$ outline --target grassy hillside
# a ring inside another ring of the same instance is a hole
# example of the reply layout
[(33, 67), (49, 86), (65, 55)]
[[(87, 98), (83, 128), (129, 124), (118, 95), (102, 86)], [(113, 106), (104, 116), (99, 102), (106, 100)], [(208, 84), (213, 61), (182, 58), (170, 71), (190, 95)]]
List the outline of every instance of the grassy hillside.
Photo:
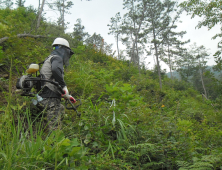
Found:
[[(185, 83), (163, 77), (163, 90), (160, 91), (156, 72), (142, 69), (139, 74), (139, 70), (127, 61), (120, 61), (88, 46), (81, 45), (74, 47), (75, 55), (70, 59), (70, 64), (65, 73), (65, 79), (70, 92), (74, 97), (82, 100), (82, 106), (78, 109), (81, 113), (80, 119), (73, 110), (66, 110), (63, 121), (63, 129), (49, 132), (44, 127), (44, 115), (32, 105), (31, 98), (21, 96), (15, 92), (15, 79), (24, 72), (27, 61), (20, 65), (15, 63), (22, 63), (27, 54), (20, 52), (16, 59), (12, 57), (12, 52), (6, 49), (13, 49), (13, 45), (17, 47), (18, 43), (7, 42), (1, 52), (4, 64), (1, 68), (10, 78), (1, 78), (1, 83), (6, 88), (1, 88), (1, 101), (0, 118), (0, 169), (32, 169), (97, 170), (123, 169), (160, 170), (186, 169), (197, 170), (220, 169), (222, 164), (222, 132), (221, 128), (222, 122), (221, 111), (217, 105), (213, 105), (210, 101), (203, 100), (202, 96)], [(14, 38), (22, 44), (31, 43), (30, 55), (34, 57), (37, 63), (49, 54), (50, 43), (30, 38), (20, 39)], [(37, 50), (33, 51), (38, 48), (44, 51)]]

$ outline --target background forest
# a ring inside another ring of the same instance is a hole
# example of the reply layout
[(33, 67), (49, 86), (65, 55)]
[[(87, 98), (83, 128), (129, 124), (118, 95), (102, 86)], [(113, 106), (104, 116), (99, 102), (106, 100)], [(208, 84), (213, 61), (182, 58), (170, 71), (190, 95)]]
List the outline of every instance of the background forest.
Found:
[[(182, 11), (194, 16), (203, 16), (198, 26), (210, 29), (221, 22), (221, 1), (186, 1), (180, 4), (170, 0), (123, 0), (124, 7), (127, 12), (122, 17), (119, 12), (111, 19), (108, 25), (111, 34), (116, 37), (117, 51), (113, 53), (111, 44), (106, 43), (101, 35), (97, 33), (91, 35), (85, 31), (80, 19), (77, 20), (72, 33), (66, 31), (67, 27), (65, 15), (73, 4), (73, 1), (57, 0), (51, 3), (39, 0), (39, 8), (25, 7), (25, 1), (0, 0), (0, 111), (0, 169), (37, 169), (92, 170), (102, 169), (169, 170), (208, 170), (222, 169), (222, 127), (221, 103), (222, 99), (221, 82), (221, 60), (220, 41), (218, 44), (219, 50), (214, 54), (216, 65), (210, 68), (206, 65), (208, 54), (206, 47), (193, 44), (189, 45), (189, 40), (182, 41), (181, 37), (187, 32), (175, 32)], [(44, 115), (32, 103), (30, 97), (22, 97), (16, 90), (15, 86), (17, 79), (24, 74), (30, 63), (40, 63), (49, 55), (52, 50), (51, 44), (56, 37), (66, 38), (75, 53), (71, 59), (65, 73), (65, 80), (71, 94), (76, 98), (82, 99), (82, 105), (77, 109), (82, 113), (79, 118), (74, 111), (67, 110), (64, 116), (63, 129), (49, 132), (44, 127)], [(53, 10), (59, 11), (60, 15), (56, 23), (48, 22), (42, 13), (46, 4)], [(156, 67), (152, 70), (147, 69), (143, 59), (144, 54), (155, 56)], [(168, 75), (160, 66), (159, 61), (165, 62), (170, 67)], [(127, 47), (125, 51), (119, 50), (118, 45), (119, 41)], [(179, 79), (172, 75), (173, 71), (177, 71)], [(221, 37), (221, 33), (215, 33), (214, 38)]]

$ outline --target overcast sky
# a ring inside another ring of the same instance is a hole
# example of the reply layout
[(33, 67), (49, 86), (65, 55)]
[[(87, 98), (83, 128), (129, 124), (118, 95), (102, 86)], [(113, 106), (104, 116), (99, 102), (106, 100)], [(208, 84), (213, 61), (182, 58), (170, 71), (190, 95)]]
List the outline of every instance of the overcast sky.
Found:
[[(108, 35), (109, 29), (106, 25), (110, 23), (110, 18), (115, 16), (116, 12), (120, 12), (122, 16), (124, 12), (122, 3), (124, 2), (121, 0), (93, 0), (89, 1), (83, 0), (73, 0), (74, 5), (71, 10), (70, 9), (71, 14), (66, 14), (66, 22), (70, 22), (68, 29), (69, 32), (72, 32), (77, 19), (81, 17), (82, 23), (85, 27), (85, 31), (92, 35), (95, 32), (103, 37), (108, 44), (113, 44), (114, 51), (116, 49), (116, 44), (113, 35)], [(178, 24), (178, 31), (188, 31), (183, 40), (191, 39), (191, 43), (196, 42), (198, 46), (203, 45), (210, 50), (211, 55), (209, 60), (208, 65), (213, 65), (215, 64), (214, 60), (213, 55), (217, 50), (217, 44), (220, 39), (213, 40), (211, 39), (215, 34), (220, 32), (219, 26), (216, 27), (208, 31), (207, 28), (195, 29), (195, 27), (201, 19), (197, 18), (192, 19), (184, 13), (181, 17), (182, 23)], [(59, 16), (58, 11), (57, 13), (50, 11), (46, 7), (44, 12), (46, 13), (45, 15), (48, 21), (56, 21)], [(25, 6), (33, 5), (37, 9), (39, 0), (26, 0)], [(153, 57), (149, 56), (148, 60), (153, 63)], [(147, 67), (152, 69), (153, 65), (152, 64)], [(166, 66), (162, 63), (161, 63), (162, 67)], [(47, 1), (52, 2), (52, 0)]]

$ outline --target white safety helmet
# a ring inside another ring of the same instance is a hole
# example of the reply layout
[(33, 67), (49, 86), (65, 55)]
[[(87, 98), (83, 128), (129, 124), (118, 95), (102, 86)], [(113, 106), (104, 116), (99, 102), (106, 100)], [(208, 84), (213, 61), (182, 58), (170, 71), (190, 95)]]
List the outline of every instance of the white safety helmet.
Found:
[(52, 44), (52, 46), (59, 45), (61, 45), (69, 48), (70, 49), (69, 43), (66, 39), (58, 37), (59, 38), (56, 38)]

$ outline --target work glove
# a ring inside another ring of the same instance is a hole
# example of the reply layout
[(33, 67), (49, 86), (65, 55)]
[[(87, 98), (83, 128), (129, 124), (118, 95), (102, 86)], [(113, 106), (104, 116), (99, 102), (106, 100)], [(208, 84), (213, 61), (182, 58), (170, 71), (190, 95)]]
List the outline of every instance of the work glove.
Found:
[(61, 96), (66, 99), (70, 98), (69, 97), (69, 93), (67, 87), (68, 86), (63, 87), (62, 91), (63, 90), (65, 93), (66, 94), (62, 94)]
[(68, 99), (73, 103), (76, 103), (75, 97), (74, 99), (70, 94)]
[(62, 90), (66, 93), (61, 95), (63, 96), (62, 97), (69, 100), (73, 103), (77, 102), (76, 101), (75, 98), (74, 98), (70, 95), (69, 94), (67, 87), (66, 85)]

